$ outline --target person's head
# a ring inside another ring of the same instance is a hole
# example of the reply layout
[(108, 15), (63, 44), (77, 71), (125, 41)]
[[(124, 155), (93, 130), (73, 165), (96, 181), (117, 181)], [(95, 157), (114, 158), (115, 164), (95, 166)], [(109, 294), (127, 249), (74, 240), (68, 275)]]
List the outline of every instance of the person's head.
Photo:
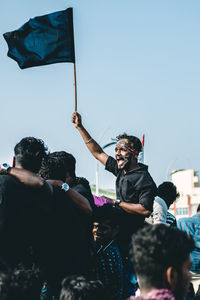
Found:
[(14, 148), (14, 158), (13, 165), (17, 167), (21, 167), (30, 171), (37, 173), (39, 170), (42, 162), (48, 153), (48, 151), (47, 147), (41, 139), (39, 139), (32, 137), (25, 137), (19, 143), (18, 142)]
[(153, 288), (158, 289), (167, 288), (172, 291), (177, 300), (182, 300), (188, 289), (190, 280), (190, 272), (189, 272), (191, 265), (190, 254), (194, 248), (194, 242), (192, 237), (187, 235), (187, 233), (178, 229), (162, 224), (158, 224), (153, 226), (147, 226), (139, 231), (133, 236), (132, 243), (132, 252), (135, 270), (139, 280), (140, 286), (142, 292), (147, 292)]
[(200, 203), (197, 208), (197, 213), (200, 214)]
[(159, 185), (157, 189), (157, 195), (165, 201), (168, 207), (169, 208), (172, 203), (179, 197), (179, 192), (178, 194), (177, 189), (175, 185), (171, 182), (166, 181)]
[(101, 300), (103, 299), (108, 300), (105, 296), (105, 291), (102, 282), (98, 280), (88, 280), (84, 277), (82, 276), (67, 276), (62, 282), (62, 287), (60, 295), (60, 300)]
[(3, 300), (7, 300), (7, 297), (9, 289), (10, 278), (11, 270), (9, 266), (2, 260), (0, 258), (0, 299)]
[(49, 154), (43, 162), (40, 171), (40, 175), (45, 179), (53, 179), (58, 180), (67, 181), (68, 178), (72, 180), (76, 177), (75, 172), (76, 161), (73, 155), (64, 151), (59, 151)]
[(14, 270), (10, 271), (7, 275), (6, 281), (3, 286), (4, 287), (5, 285), (5, 298), (0, 298), (0, 299), (11, 300), (40, 300), (40, 296), (42, 285), (42, 279), (40, 271), (37, 268), (27, 269), (21, 266), (17, 266)]
[(130, 136), (125, 133), (121, 135), (116, 136), (117, 142), (115, 149), (115, 155), (119, 169), (122, 169), (129, 170), (133, 164), (137, 163), (138, 156), (142, 149), (142, 145), (140, 140), (136, 137), (134, 136)]
[(93, 216), (93, 229), (92, 231), (94, 240), (98, 245), (103, 246), (110, 242), (110, 241), (116, 237), (119, 231), (119, 217), (118, 212), (112, 205), (108, 204), (104, 204), (103, 206), (95, 208)]

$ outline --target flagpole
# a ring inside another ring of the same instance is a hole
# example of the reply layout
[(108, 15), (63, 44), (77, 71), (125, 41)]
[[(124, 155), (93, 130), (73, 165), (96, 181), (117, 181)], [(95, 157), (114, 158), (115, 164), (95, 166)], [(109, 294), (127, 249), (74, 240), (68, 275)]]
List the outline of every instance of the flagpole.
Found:
[(77, 89), (76, 74), (76, 67), (75, 63), (73, 64), (74, 68), (74, 82), (75, 96), (75, 113), (77, 110)]

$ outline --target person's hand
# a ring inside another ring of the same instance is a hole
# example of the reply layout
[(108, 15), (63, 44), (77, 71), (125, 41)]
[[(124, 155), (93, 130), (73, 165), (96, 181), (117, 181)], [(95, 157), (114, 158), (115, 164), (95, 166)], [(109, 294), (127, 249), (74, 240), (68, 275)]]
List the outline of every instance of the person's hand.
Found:
[(101, 198), (105, 199), (110, 202), (114, 204), (115, 203), (115, 199), (110, 198), (104, 195), (101, 195)]
[(74, 112), (72, 116), (72, 123), (74, 123), (75, 128), (77, 128), (83, 125), (82, 124), (81, 116), (78, 112)]
[(62, 185), (64, 182), (60, 180), (53, 180), (49, 179), (45, 181), (47, 181), (47, 182), (55, 186), (62, 187)]

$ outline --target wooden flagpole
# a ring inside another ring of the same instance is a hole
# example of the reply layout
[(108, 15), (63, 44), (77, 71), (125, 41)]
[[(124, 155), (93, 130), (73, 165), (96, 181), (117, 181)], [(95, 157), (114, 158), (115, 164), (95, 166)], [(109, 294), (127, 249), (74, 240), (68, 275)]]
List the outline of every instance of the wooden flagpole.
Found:
[(76, 66), (74, 62), (73, 66), (74, 64), (74, 82), (75, 96), (75, 112), (77, 112), (77, 89), (76, 74)]

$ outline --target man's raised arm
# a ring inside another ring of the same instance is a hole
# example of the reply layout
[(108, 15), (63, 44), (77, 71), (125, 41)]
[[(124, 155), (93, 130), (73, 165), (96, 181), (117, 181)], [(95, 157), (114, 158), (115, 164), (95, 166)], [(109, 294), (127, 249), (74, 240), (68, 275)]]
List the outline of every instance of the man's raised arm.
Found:
[(103, 150), (97, 142), (91, 138), (90, 134), (87, 131), (82, 124), (81, 116), (79, 113), (75, 112), (74, 112), (72, 116), (72, 122), (73, 122), (75, 127), (77, 128), (81, 135), (87, 147), (94, 157), (98, 160), (104, 165), (105, 165), (108, 158), (108, 156)]

